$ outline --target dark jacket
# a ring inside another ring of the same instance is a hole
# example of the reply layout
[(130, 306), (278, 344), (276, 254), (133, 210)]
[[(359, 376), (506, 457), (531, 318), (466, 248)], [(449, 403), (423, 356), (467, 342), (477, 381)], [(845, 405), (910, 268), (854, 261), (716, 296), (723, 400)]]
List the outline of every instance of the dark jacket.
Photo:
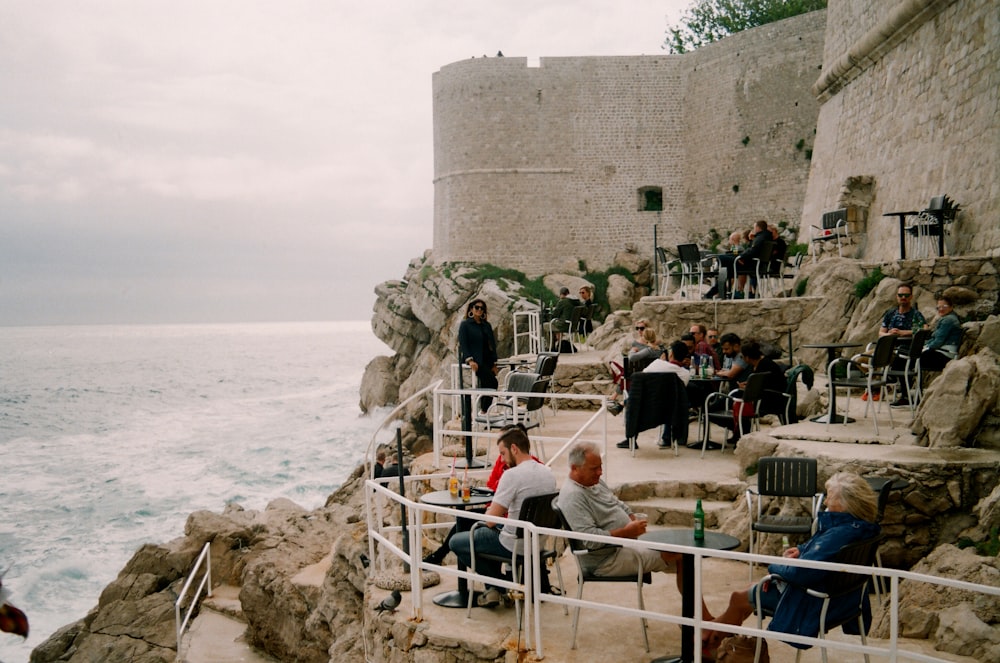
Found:
[(782, 395), (787, 387), (787, 382), (783, 370), (773, 360), (766, 356), (761, 359), (756, 368), (752, 368), (749, 374), (765, 373), (767, 376), (764, 387), (766, 391), (778, 393), (765, 393), (761, 402), (761, 414), (776, 414), (784, 412), (785, 400)]
[(492, 327), (487, 320), (477, 324), (472, 318), (466, 318), (459, 327), (458, 336), (460, 356), (460, 361), (464, 362), (468, 359), (473, 359), (478, 365), (477, 375), (490, 374), (497, 361), (496, 342)]
[[(820, 590), (835, 589), (838, 580), (836, 572), (777, 564), (769, 565), (769, 572), (777, 574), (792, 584), (787, 585), (782, 593), (768, 629), (773, 631), (815, 637), (818, 633), (822, 600), (811, 596), (797, 584)], [(799, 547), (800, 559), (819, 561), (831, 561), (848, 544), (869, 539), (879, 534), (880, 528), (877, 524), (862, 520), (846, 512), (826, 512), (819, 513), (816, 535)], [(838, 620), (852, 613), (863, 600), (863, 617), (866, 630), (870, 626), (871, 616), (867, 593), (863, 592), (849, 594), (832, 600), (827, 615), (828, 622)], [(856, 632), (856, 621), (852, 620), (844, 624), (845, 633)], [(797, 648), (808, 648), (808, 645), (788, 643)]]
[(687, 444), (688, 435), (688, 414), (689, 406), (685, 386), (677, 376), (670, 373), (654, 373), (638, 372), (631, 375), (628, 399), (625, 411), (625, 429), (627, 438), (637, 437), (640, 432), (662, 425), (666, 426), (662, 440), (669, 441), (672, 437), (681, 445)]
[(755, 258), (759, 258), (763, 260), (769, 260), (771, 256), (760, 256), (762, 248), (764, 243), (773, 239), (771, 233), (765, 230), (755, 234), (749, 247), (737, 257), (737, 262), (740, 266), (745, 268), (751, 264)]

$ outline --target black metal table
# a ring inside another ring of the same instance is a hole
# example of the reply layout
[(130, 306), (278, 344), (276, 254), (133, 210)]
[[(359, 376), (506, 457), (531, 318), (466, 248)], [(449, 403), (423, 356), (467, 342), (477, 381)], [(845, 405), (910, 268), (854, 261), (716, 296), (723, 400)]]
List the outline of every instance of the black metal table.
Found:
[[(639, 537), (640, 540), (653, 542), (688, 546), (705, 549), (730, 550), (737, 548), (740, 544), (740, 539), (726, 534), (706, 530), (704, 539), (695, 541), (693, 529), (681, 529), (671, 528), (667, 529), (648, 531)], [(694, 554), (682, 554), (682, 617), (693, 618), (695, 613), (694, 580)], [(680, 655), (655, 658), (653, 663), (691, 663), (694, 659), (695, 647), (693, 626), (682, 625), (682, 650)]]
[[(463, 501), (460, 496), (452, 496), (448, 490), (441, 490), (422, 495), (420, 499), (423, 503), (435, 506), (455, 508), (461, 510), (481, 510), (492, 501), (494, 495), (471, 494), (469, 501)], [(467, 579), (459, 576), (457, 589), (440, 593), (432, 599), (435, 604), (443, 607), (458, 608), (466, 608), (468, 604), (469, 589)], [(460, 532), (468, 531), (471, 527), (471, 519), (456, 517), (456, 529)], [(457, 567), (461, 570), (466, 570), (460, 560)]]
[[(850, 348), (863, 347), (864, 344), (858, 343), (821, 343), (817, 344), (803, 344), (800, 348), (822, 349), (826, 349), (828, 354), (828, 360), (826, 365), (829, 366), (839, 355), (838, 351), (844, 349)], [(811, 421), (819, 423), (853, 423), (855, 420), (845, 415), (838, 415), (836, 411), (836, 389), (833, 389), (828, 413), (810, 419)], [(827, 379), (833, 379), (828, 374)]]

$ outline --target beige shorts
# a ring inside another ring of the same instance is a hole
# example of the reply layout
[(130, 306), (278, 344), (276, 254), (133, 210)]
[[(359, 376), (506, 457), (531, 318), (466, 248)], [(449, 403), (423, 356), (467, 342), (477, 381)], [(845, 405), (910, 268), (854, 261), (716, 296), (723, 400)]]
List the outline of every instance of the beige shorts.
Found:
[(661, 572), (676, 573), (676, 562), (667, 563), (661, 556), (660, 552), (646, 549), (623, 548), (617, 548), (615, 554), (598, 567), (594, 574), (598, 576), (621, 576), (637, 574), (640, 568), (644, 572)]

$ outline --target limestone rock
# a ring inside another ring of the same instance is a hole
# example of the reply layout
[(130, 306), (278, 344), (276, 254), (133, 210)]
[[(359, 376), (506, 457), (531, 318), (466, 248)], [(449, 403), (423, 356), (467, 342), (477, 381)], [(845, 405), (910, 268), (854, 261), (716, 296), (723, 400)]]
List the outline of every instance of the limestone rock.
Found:
[[(957, 589), (904, 579), (899, 586), (900, 635), (904, 637), (925, 638), (933, 637), (936, 641), (936, 648), (953, 653), (973, 656), (980, 660), (990, 660), (981, 656), (1000, 642), (1000, 597), (971, 593)], [(911, 570), (917, 573), (1000, 587), (1000, 562), (997, 558), (980, 556), (970, 549), (961, 550), (949, 543), (938, 547)], [(889, 611), (884, 609), (875, 615), (871, 633), (874, 637), (887, 638), (889, 633)]]
[[(856, 261), (844, 258), (835, 258), (831, 257), (814, 264), (810, 262), (803, 262), (798, 280), (809, 279), (805, 295), (809, 296), (814, 295), (823, 297), (825, 304), (818, 307), (803, 320), (796, 333), (796, 338), (803, 343), (813, 343), (836, 342), (846, 337), (848, 327), (844, 321), (852, 319), (857, 300), (854, 296), (853, 291), (856, 283), (864, 277), (864, 272)], [(802, 354), (807, 358), (808, 363), (815, 365), (822, 363), (826, 355), (824, 350), (802, 350)]]
[(399, 389), (398, 383), (395, 379), (394, 362), (393, 358), (385, 356), (376, 356), (366, 366), (360, 389), (360, 398), (359, 405), (362, 412), (367, 413), (371, 408), (383, 405), (398, 403)]
[(612, 310), (620, 310), (630, 308), (634, 299), (635, 288), (631, 281), (624, 277), (618, 274), (611, 274), (608, 278), (607, 298)]
[[(970, 445), (972, 435), (978, 428), (986, 413), (996, 409), (1000, 390), (1000, 363), (996, 354), (989, 350), (984, 350), (974, 356), (961, 358), (948, 362), (939, 377), (932, 382), (925, 392), (911, 429), (918, 438), (918, 443), (929, 447), (954, 447)], [(941, 412), (949, 412), (950, 416), (942, 417)]]
[(547, 275), (543, 277), (543, 283), (553, 294), (557, 294), (562, 287), (567, 287), (570, 291), (570, 297), (574, 298), (578, 298), (578, 292), (580, 287), (585, 285), (590, 286), (594, 285), (577, 274), (569, 273), (556, 273)]

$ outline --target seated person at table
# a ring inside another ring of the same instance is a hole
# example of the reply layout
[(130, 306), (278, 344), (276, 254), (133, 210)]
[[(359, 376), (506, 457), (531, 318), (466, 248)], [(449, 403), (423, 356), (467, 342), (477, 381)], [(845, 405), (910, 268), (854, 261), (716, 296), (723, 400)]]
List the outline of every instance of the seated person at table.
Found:
[(722, 362), (722, 368), (716, 372), (717, 376), (728, 379), (731, 386), (735, 388), (738, 382), (745, 381), (745, 375), (748, 374), (749, 365), (742, 355), (740, 337), (734, 333), (726, 333), (721, 336)]
[[(556, 481), (548, 467), (533, 460), (530, 453), (530, 442), (524, 430), (515, 426), (501, 432), (497, 441), (499, 453), (509, 467), (501, 477), (491, 504), (486, 511), (487, 515), (517, 519), (524, 499), (556, 491)], [(516, 527), (506, 523), (500, 531), (495, 523), (487, 523), (487, 527), (477, 527), (474, 532), (455, 533), (449, 547), (466, 567), (471, 567), (471, 535), (475, 536), (476, 551), (498, 555), (509, 555), (514, 552), (517, 544)], [(479, 574), (498, 578), (503, 577), (502, 564), (486, 559), (477, 559), (476, 569)], [(501, 588), (487, 585), (487, 590), (476, 600), (479, 607), (495, 607), (501, 603)]]
[(722, 358), (722, 353), (720, 335), (719, 330), (710, 328), (707, 331), (706, 340), (710, 347), (721, 360)]
[[(830, 561), (847, 545), (875, 537), (881, 529), (874, 522), (877, 516), (877, 497), (867, 482), (859, 476), (848, 472), (839, 472), (826, 481), (826, 510), (818, 515), (816, 535), (800, 546), (788, 548), (782, 555), (787, 558), (820, 561)], [(837, 572), (778, 564), (771, 564), (768, 570), (795, 584), (772, 582), (731, 593), (728, 608), (714, 621), (739, 626), (753, 613), (758, 594), (763, 606), (775, 612), (767, 630), (815, 637), (818, 633), (822, 600), (808, 595), (799, 585), (814, 586), (827, 579), (829, 584), (835, 584), (835, 578), (828, 578)], [(866, 593), (836, 597), (830, 604), (828, 619), (837, 619), (838, 615), (857, 609), (859, 600), (868, 601)], [(705, 653), (717, 651), (719, 642), (730, 634), (717, 631), (705, 631)], [(852, 621), (845, 625), (845, 632), (857, 623)], [(804, 648), (809, 646), (790, 643), (793, 647)]]
[[(569, 476), (561, 488), (557, 503), (567, 522), (574, 532), (632, 539), (636, 539), (646, 532), (647, 521), (635, 519), (629, 506), (616, 497), (605, 482), (601, 481), (602, 463), (599, 447), (594, 442), (582, 441), (574, 444), (568, 453)], [(580, 558), (581, 563), (588, 572), (598, 576), (636, 575), (641, 567), (643, 572), (661, 572), (676, 573), (678, 590), (682, 587), (679, 554), (645, 549), (628, 548), (602, 543), (582, 541), (589, 552)], [(702, 606), (702, 619), (713, 619), (703, 601)]]
[(544, 323), (543, 327), (547, 336), (550, 334), (553, 340), (551, 350), (556, 351), (560, 348), (560, 344), (563, 333), (569, 330), (569, 322), (572, 316), (574, 308), (577, 304), (575, 300), (569, 297), (570, 292), (567, 287), (561, 287), (559, 293), (559, 299), (551, 311), (551, 319)]
[[(440, 565), (450, 551), (450, 542), (453, 536), (459, 531), (457, 525), (451, 528), (444, 540), (437, 550), (427, 555), (423, 559), (424, 562), (436, 564)], [(509, 466), (505, 461), (503, 454), (498, 454), (492, 470), (486, 484), (487, 488), (491, 491), (495, 493), (498, 487), (500, 479)], [(500, 434), (514, 427), (526, 432), (524, 425), (520, 423), (515, 424), (508, 424), (500, 429)], [(535, 456), (531, 454), (531, 459), (537, 462), (542, 462)]]
[(724, 299), (728, 298), (735, 272), (735, 261), (743, 246), (743, 234), (739, 231), (734, 231), (730, 236), (728, 240), (730, 247), (730, 253), (726, 253), (718, 254), (716, 257), (720, 270), (725, 269), (727, 278), (725, 283), (720, 283), (718, 276), (716, 282), (705, 295), (705, 299), (711, 299), (720, 295)]
[(391, 477), (399, 477), (401, 471), (403, 476), (408, 476), (409, 472), (407, 468), (399, 463), (399, 458), (397, 453), (392, 453), (387, 464), (383, 468), (380, 478)]
[(630, 363), (634, 363), (640, 366), (647, 365), (649, 361), (653, 360), (662, 353), (661, 347), (657, 342), (657, 338), (655, 330), (650, 326), (644, 326), (641, 332), (641, 341), (633, 343), (626, 358)]
[(677, 375), (685, 385), (688, 385), (690, 378), (690, 370), (684, 366), (684, 361), (687, 357), (687, 345), (680, 341), (676, 341), (669, 346), (669, 348), (662, 349), (660, 357), (656, 359), (645, 368), (642, 372), (649, 373), (673, 373)]
[(896, 289), (897, 306), (890, 309), (883, 315), (879, 331), (879, 336), (891, 335), (901, 339), (910, 339), (915, 332), (926, 327), (926, 320), (919, 310), (913, 307), (913, 295), (912, 286), (907, 283), (900, 283)]
[(586, 336), (593, 332), (593, 318), (597, 311), (596, 303), (593, 298), (593, 287), (589, 285), (580, 286), (579, 293), (579, 300), (574, 300), (577, 306), (582, 306), (588, 308), (585, 317), (580, 320), (578, 332), (582, 335)]
[[(785, 402), (782, 395), (787, 386), (784, 371), (770, 358), (764, 355), (760, 342), (749, 338), (741, 347), (743, 359), (749, 364), (751, 370), (746, 373), (746, 378), (753, 374), (765, 373), (766, 377), (764, 387), (766, 391), (760, 402), (761, 414), (775, 414), (783, 412)], [(740, 439), (739, 422), (735, 420), (733, 434), (726, 443), (735, 444)], [(751, 404), (743, 404), (743, 416), (753, 413), (749, 411)], [(737, 384), (742, 390), (746, 385), (745, 379)], [(734, 418), (739, 415), (734, 411)]]
[(689, 332), (681, 335), (680, 339), (686, 346), (688, 350), (688, 354), (683, 363), (685, 367), (691, 367), (691, 357), (695, 351), (696, 344), (694, 335)]
[[(765, 242), (773, 240), (773, 236), (769, 229), (766, 221), (760, 219), (755, 223), (750, 246), (737, 257), (735, 263), (739, 283), (737, 295), (744, 290), (748, 275), (752, 274), (755, 269), (755, 259), (770, 260), (770, 256), (762, 256), (761, 252)], [(751, 292), (756, 285), (754, 276), (751, 282)]]
[[(942, 371), (947, 363), (957, 357), (962, 340), (963, 332), (959, 318), (953, 309), (953, 301), (948, 295), (940, 295), (937, 300), (936, 310), (939, 317), (934, 326), (931, 336), (925, 344), (920, 359), (921, 371)], [(908, 406), (909, 402), (903, 390), (897, 399), (891, 404), (895, 407)]]
[(718, 356), (707, 341), (707, 330), (705, 325), (699, 324), (691, 325), (690, 332), (695, 341), (694, 354), (699, 355), (706, 355), (711, 357), (713, 370), (718, 370), (722, 367)]

